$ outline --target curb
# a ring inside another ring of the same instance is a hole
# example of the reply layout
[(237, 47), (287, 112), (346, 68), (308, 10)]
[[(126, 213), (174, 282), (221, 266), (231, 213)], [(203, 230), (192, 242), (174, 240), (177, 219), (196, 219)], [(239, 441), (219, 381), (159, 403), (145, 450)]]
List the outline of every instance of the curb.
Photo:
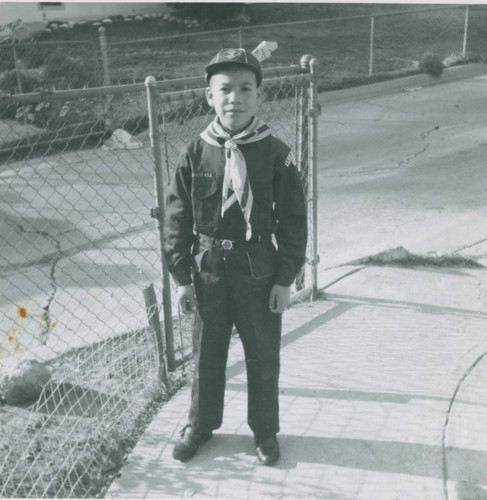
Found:
[(465, 65), (446, 68), (441, 76), (436, 78), (425, 74), (419, 74), (361, 86), (340, 90), (328, 91), (318, 94), (318, 99), (322, 104), (337, 103), (345, 101), (351, 101), (391, 94), (410, 88), (425, 87), (440, 84), (448, 83), (462, 79), (485, 75), (487, 74), (487, 64), (483, 63), (473, 63)]

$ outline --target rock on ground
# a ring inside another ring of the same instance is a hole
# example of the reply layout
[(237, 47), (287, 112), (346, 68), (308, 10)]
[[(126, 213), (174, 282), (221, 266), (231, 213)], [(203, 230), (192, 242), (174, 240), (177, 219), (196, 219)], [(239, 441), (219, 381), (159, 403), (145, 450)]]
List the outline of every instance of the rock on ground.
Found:
[(35, 400), (39, 397), (44, 386), (51, 378), (50, 371), (43, 365), (35, 360), (23, 360), (5, 373), (0, 378), (0, 398), (10, 405), (20, 404)]

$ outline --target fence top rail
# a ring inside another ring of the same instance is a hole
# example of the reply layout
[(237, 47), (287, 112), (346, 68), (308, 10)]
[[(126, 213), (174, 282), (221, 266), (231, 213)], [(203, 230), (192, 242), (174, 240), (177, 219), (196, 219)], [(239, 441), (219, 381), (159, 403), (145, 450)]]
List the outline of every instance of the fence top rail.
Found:
[[(145, 83), (136, 83), (123, 85), (52, 91), (42, 91), (30, 93), (9, 95), (0, 95), (0, 102), (8, 104), (11, 103), (38, 103), (47, 100), (55, 100), (88, 97), (92, 97), (130, 93), (145, 92)], [(204, 76), (193, 77), (171, 80), (162, 80), (155, 83), (158, 90), (170, 92), (203, 88), (207, 86)], [(298, 65), (283, 67), (267, 68), (263, 70), (264, 78), (264, 84), (270, 80), (297, 75), (310, 78), (309, 73), (303, 73), (303, 69)]]
[(76, 44), (81, 45), (85, 44), (96, 45), (96, 40), (60, 40), (58, 41), (45, 41), (25, 42), (21, 41), (13, 43), (4, 43), (0, 42), (1, 45), (5, 47), (13, 47), (34, 46), (45, 45), (58, 46), (61, 44)]
[[(162, 93), (158, 97), (161, 103), (173, 103), (179, 101), (197, 97), (204, 97), (205, 93), (205, 88), (201, 87), (197, 88)], [(275, 83), (284, 81), (296, 84), (308, 84), (311, 79), (311, 74), (298, 74), (296, 75), (290, 75), (270, 78), (265, 80), (262, 84), (269, 86)], [(156, 87), (159, 82), (153, 82)]]

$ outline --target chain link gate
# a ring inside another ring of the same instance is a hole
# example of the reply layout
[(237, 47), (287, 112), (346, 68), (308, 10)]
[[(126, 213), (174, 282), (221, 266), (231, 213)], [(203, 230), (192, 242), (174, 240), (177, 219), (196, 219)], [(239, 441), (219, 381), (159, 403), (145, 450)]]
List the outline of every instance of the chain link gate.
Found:
[[(316, 159), (318, 105), (316, 99), (316, 60), (310, 56), (303, 56), (300, 66), (264, 69), (264, 99), (258, 113), (268, 124), (275, 134), (294, 149), (306, 196), (308, 211), (309, 241), (306, 263), (294, 284), (293, 297), (295, 301), (304, 296), (313, 294), (317, 289), (317, 267), (318, 259), (316, 242), (317, 208)], [(192, 79), (190, 86), (195, 88), (188, 88), (189, 79), (175, 81), (172, 92), (158, 92), (158, 88), (162, 88), (167, 85), (163, 82), (158, 83), (152, 76), (146, 80), (148, 99), (151, 142), (154, 156), (157, 202), (154, 212), (160, 231), (161, 255), (163, 243), (164, 192), (176, 166), (179, 155), (184, 146), (200, 133), (213, 118), (212, 110), (208, 108), (205, 96), (206, 82), (202, 79)], [(171, 295), (168, 277), (163, 290), (166, 316), (166, 335), (168, 335), (167, 322), (168, 316), (173, 317), (175, 312), (170, 310)], [(167, 274), (166, 263), (162, 262), (163, 274)], [(179, 330), (183, 329), (180, 322)]]
[[(190, 320), (180, 315), (177, 306), (169, 300), (170, 283), (161, 270), (160, 237), (153, 219), (154, 193), (159, 188), (159, 206), (182, 145), (213, 119), (204, 99), (204, 78), (178, 80), (131, 85), (27, 94), (0, 98), (0, 116), (3, 129), (0, 139), (0, 374), (23, 360), (37, 360), (52, 375), (34, 404), (0, 404), (0, 497), (97, 497), (120, 467), (126, 453), (134, 443), (152, 400), (166, 396), (167, 389), (184, 380), (191, 354)], [(305, 56), (302, 66), (264, 70), (265, 99), (260, 114), (282, 140), (294, 148), (307, 196), (309, 211), (309, 233), (308, 260), (294, 288), (295, 299), (311, 295), (316, 288), (316, 93), (314, 61)], [(12, 118), (27, 105), (36, 109), (37, 122), (26, 126), (21, 117)], [(148, 95), (159, 103), (148, 112)], [(159, 321), (159, 309), (165, 308), (163, 327)]]

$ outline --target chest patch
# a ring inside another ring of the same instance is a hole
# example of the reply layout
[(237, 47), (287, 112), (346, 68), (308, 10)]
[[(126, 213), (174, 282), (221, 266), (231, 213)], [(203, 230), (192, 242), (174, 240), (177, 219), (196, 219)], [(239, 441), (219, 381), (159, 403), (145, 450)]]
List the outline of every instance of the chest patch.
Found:
[(296, 164), (294, 155), (292, 151), (290, 151), (285, 161), (285, 166), (288, 167), (292, 164)]

